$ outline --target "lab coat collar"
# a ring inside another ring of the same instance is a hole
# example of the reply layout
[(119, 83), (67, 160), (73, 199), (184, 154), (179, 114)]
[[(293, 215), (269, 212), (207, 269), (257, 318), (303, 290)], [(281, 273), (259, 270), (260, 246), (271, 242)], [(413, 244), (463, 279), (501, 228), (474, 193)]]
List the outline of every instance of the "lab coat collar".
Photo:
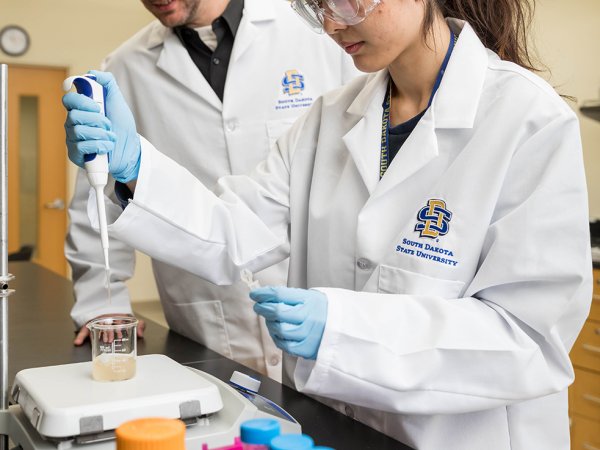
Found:
[[(221, 101), (191, 59), (185, 48), (180, 42), (173, 30), (164, 26), (157, 21), (152, 26), (153, 28), (148, 38), (147, 45), (148, 49), (163, 45), (157, 63), (158, 67), (177, 81), (185, 86), (191, 91), (199, 95), (218, 110), (222, 110), (223, 106)], [(235, 62), (250, 46), (254, 40), (260, 33), (259, 22), (275, 21), (276, 15), (273, 5), (269, 2), (264, 2), (260, 0), (245, 0), (243, 15), (235, 39), (230, 62)]]
[(154, 20), (149, 26), (151, 31), (147, 34), (147, 38), (145, 46), (149, 50), (163, 44), (167, 36), (173, 33), (171, 29), (162, 25), (158, 20)]
[(272, 2), (266, 2), (263, 0), (244, 0), (244, 17), (245, 17), (252, 22), (269, 21), (276, 19), (276, 13)]
[(359, 173), (369, 193), (372, 194), (379, 181), (379, 151), (381, 143), (382, 109), (381, 104), (383, 100), (387, 86), (388, 75), (387, 71), (381, 71), (375, 74), (370, 75), (366, 85), (359, 93), (348, 109), (348, 113), (359, 117), (358, 122), (341, 138), (353, 159)]
[(163, 47), (157, 61), (157, 67), (169, 75), (174, 79), (202, 98), (217, 109), (222, 111), (222, 102), (192, 60), (188, 52), (172, 29), (168, 29), (168, 34), (164, 37)]
[(472, 28), (469, 24), (459, 19), (449, 18), (447, 22), (453, 32), (459, 36), (439, 88), (433, 99), (432, 106), (436, 129), (443, 128), (472, 128), (479, 104), (488, 65), (488, 51), (481, 42)]
[(260, 33), (260, 28), (259, 23), (262, 22), (274, 21), (276, 18), (276, 14), (271, 2), (264, 2), (264, 0), (245, 0), (244, 5), (244, 9), (242, 19), (236, 37), (232, 51), (230, 63), (237, 61), (240, 57), (251, 45), (254, 40)]
[[(261, 2), (261, 0), (245, 0), (242, 21), (246, 21), (253, 26), (257, 23), (276, 20), (276, 12), (271, 2)], [(162, 25), (157, 19), (150, 24), (151, 29), (147, 36), (146, 47), (147, 49), (151, 49), (160, 45), (163, 44), (169, 35), (173, 34), (171, 29)], [(239, 26), (236, 32), (236, 37), (239, 30)]]
[(347, 109), (348, 114), (359, 117), (357, 124), (342, 138), (351, 154), (364, 183), (372, 197), (379, 196), (409, 177), (438, 155), (438, 146), (436, 129), (472, 128), (479, 103), (488, 62), (487, 51), (470, 26), (466, 22), (455, 19), (447, 19), (450, 26), (459, 37), (443, 78), (430, 107), (401, 149), (390, 166), (385, 176), (379, 181), (379, 171), (382, 105), (389, 77), (387, 70), (380, 71), (369, 78), (366, 85)]

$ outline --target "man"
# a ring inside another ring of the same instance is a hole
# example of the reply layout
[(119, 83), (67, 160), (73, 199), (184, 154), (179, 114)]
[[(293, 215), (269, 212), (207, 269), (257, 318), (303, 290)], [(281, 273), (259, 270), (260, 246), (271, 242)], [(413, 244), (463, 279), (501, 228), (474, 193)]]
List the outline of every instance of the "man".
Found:
[[(133, 111), (139, 132), (153, 142), (156, 147), (180, 163), (205, 184), (212, 185), (221, 175), (246, 173), (265, 157), (271, 145), (320, 94), (337, 87), (358, 74), (351, 60), (333, 43), (310, 31), (295, 15), (286, 0), (142, 0), (143, 4), (157, 19), (135, 35), (107, 58), (104, 69), (113, 72)], [(281, 378), (281, 352), (275, 347), (264, 325), (253, 311), (247, 286), (240, 282), (230, 286), (218, 287), (182, 270), (154, 260), (153, 269), (166, 318), (171, 329), (275, 379)], [(132, 276), (134, 265), (134, 251), (120, 242), (110, 242), (112, 302), (106, 302), (103, 259), (97, 233), (91, 229), (86, 212), (89, 184), (81, 171), (70, 208), (70, 226), (66, 243), (66, 254), (72, 268), (76, 302), (70, 314), (80, 330), (75, 340), (76, 345), (83, 343), (89, 332), (84, 325), (93, 318), (107, 314), (132, 314), (125, 281)], [(263, 285), (286, 285), (287, 261), (256, 274), (256, 279)], [(259, 152), (247, 149), (247, 142), (252, 142)]]

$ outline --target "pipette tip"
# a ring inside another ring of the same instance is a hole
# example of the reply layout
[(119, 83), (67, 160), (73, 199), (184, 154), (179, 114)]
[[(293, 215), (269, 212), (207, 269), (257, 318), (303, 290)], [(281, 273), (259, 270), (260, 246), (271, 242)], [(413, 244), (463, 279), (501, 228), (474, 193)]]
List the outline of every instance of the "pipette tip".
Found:
[(110, 275), (110, 268), (108, 256), (108, 249), (104, 249), (105, 267), (105, 271), (106, 277), (105, 282), (105, 286), (107, 290), (108, 303), (111, 304), (111, 296)]

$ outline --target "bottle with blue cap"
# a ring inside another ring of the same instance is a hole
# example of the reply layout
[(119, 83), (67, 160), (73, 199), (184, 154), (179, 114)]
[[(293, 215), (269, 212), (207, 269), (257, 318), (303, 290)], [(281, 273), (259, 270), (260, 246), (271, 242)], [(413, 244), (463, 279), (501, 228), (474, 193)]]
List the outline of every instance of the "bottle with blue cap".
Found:
[(269, 450), (269, 444), (273, 438), (279, 436), (280, 432), (280, 425), (278, 421), (273, 419), (260, 418), (262, 419), (253, 419), (242, 422), (240, 429), (240, 432), (242, 444), (244, 450)]
[(270, 450), (312, 450), (314, 447), (314, 443), (313, 439), (306, 435), (302, 434), (284, 434), (286, 435), (281, 435), (272, 439), (270, 443)]

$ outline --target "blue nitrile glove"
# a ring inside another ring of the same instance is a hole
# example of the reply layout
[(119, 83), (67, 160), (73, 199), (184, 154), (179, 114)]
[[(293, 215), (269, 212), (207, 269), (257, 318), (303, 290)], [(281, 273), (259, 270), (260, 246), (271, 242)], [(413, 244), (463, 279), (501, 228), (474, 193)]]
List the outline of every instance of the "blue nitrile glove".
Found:
[(283, 287), (263, 287), (250, 291), (250, 298), (255, 301), (254, 311), (265, 318), (268, 330), (277, 347), (290, 354), (308, 359), (316, 359), (327, 319), (327, 296), (320, 291)]
[(94, 153), (102, 154), (109, 153), (109, 170), (115, 180), (124, 183), (137, 179), (139, 173), (141, 150), (140, 142), (133, 116), (119, 89), (113, 76), (109, 72), (89, 71), (95, 76), (98, 83), (105, 87), (106, 93), (105, 106), (107, 117), (101, 116), (99, 106), (90, 98), (74, 92), (67, 93), (63, 98), (63, 104), (68, 112), (65, 123), (66, 137), (69, 159), (78, 166), (83, 167), (85, 154)]

